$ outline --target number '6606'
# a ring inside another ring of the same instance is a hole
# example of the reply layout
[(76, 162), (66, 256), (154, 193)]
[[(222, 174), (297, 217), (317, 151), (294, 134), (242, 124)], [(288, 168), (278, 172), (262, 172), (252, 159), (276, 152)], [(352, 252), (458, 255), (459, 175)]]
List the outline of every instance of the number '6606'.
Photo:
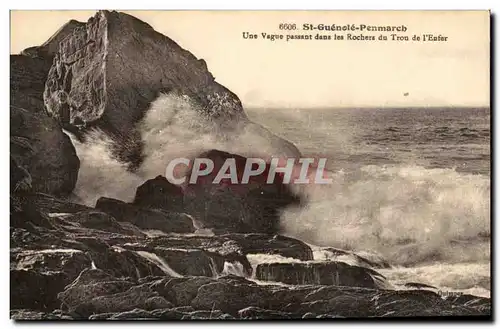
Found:
[(296, 28), (296, 24), (281, 23), (280, 25), (279, 23), (279, 29), (282, 30), (295, 30)]

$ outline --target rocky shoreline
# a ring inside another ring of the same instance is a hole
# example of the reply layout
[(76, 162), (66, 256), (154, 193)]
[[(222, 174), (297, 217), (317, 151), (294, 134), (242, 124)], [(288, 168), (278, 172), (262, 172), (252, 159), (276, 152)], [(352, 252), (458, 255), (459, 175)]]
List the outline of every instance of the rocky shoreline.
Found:
[[(194, 184), (180, 188), (169, 183), (163, 176), (151, 177), (137, 188), (134, 200), (130, 203), (101, 195), (93, 207), (72, 202), (81, 160), (65, 130), (84, 142), (91, 129), (102, 129), (114, 142), (114, 154), (132, 170), (138, 169), (144, 159), (142, 142), (138, 127), (150, 103), (162, 93), (174, 91), (186, 95), (195, 103), (201, 117), (207, 117), (219, 127), (217, 134), (223, 138), (250, 125), (237, 96), (216, 82), (203, 61), (136, 18), (122, 13), (101, 11), (86, 23), (70, 21), (43, 45), (26, 49), (19, 55), (11, 55), (10, 304), (10, 317), (15, 320), (187, 320), (364, 318), (369, 317), (397, 318), (404, 317), (491, 317), (491, 299), (469, 295), (440, 295), (434, 287), (413, 283), (396, 287), (376, 270), (392, 266), (382, 260), (371, 260), (346, 251), (326, 247), (320, 250), (332, 256), (329, 260), (315, 260), (313, 248), (300, 240), (280, 234), (279, 211), (285, 207), (301, 205), (304, 201), (279, 182), (272, 184), (257, 182), (243, 188)], [(300, 155), (296, 146), (269, 133), (265, 133), (272, 155)], [(218, 150), (208, 150), (204, 155), (214, 159), (240, 156)], [(273, 255), (282, 261), (254, 261), (263, 255)], [(352, 257), (354, 264), (334, 259), (340, 255)]]
[[(355, 266), (336, 261), (322, 262), (314, 261), (311, 248), (299, 240), (278, 235), (229, 233), (220, 235), (205, 235), (178, 233), (169, 233), (158, 236), (149, 236), (140, 228), (129, 222), (120, 222), (105, 212), (57, 200), (45, 195), (34, 194), (13, 197), (17, 207), (11, 216), (11, 317), (18, 320), (37, 319), (160, 319), (286, 319), (350, 317), (461, 316), (484, 316), (489, 314), (491, 309), (490, 299), (466, 295), (443, 297), (428, 287), (397, 290), (388, 288), (383, 276), (370, 267)], [(267, 254), (296, 259), (293, 263), (262, 263), (253, 268), (246, 255)], [(43, 199), (44, 211), (39, 208), (37, 200)]]

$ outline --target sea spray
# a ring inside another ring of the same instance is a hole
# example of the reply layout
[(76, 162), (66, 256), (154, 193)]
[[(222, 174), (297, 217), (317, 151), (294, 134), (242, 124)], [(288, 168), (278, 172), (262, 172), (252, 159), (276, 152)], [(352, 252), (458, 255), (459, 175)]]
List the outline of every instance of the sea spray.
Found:
[(152, 263), (159, 267), (164, 273), (172, 277), (182, 277), (182, 275), (173, 270), (164, 259), (153, 253), (152, 253), (145, 251), (136, 251), (137, 254)]
[(162, 94), (153, 102), (138, 126), (142, 139), (144, 160), (140, 167), (133, 173), (128, 170), (129, 165), (118, 160), (112, 153), (114, 142), (109, 136), (97, 129), (86, 133), (85, 142), (81, 142), (67, 131), (72, 140), (81, 163), (77, 183), (74, 192), (74, 200), (88, 205), (93, 206), (98, 198), (103, 196), (132, 202), (137, 188), (145, 181), (160, 175), (165, 175), (166, 167), (171, 160), (181, 157), (188, 158), (193, 157), (205, 151), (216, 149), (248, 157), (260, 157), (266, 159), (273, 157), (300, 156), (300, 153), (294, 145), (278, 137), (260, 125), (250, 122), (243, 116), (233, 123), (221, 122), (202, 114), (203, 110), (198, 108), (187, 96), (171, 94)]
[(322, 186), (309, 185), (301, 187), (308, 200), (308, 204), (300, 209), (288, 209), (283, 212), (281, 224), (285, 233), (297, 237), (314, 244), (358, 251), (363, 250), (381, 254), (393, 264), (406, 265), (432, 261), (489, 261), (490, 209), (489, 199), (490, 191), (489, 178), (481, 175), (457, 173), (454, 169), (427, 169), (416, 166), (379, 166), (371, 165), (349, 172), (339, 172), (334, 176), (334, 184)]
[(89, 132), (88, 133), (83, 143), (68, 132), (80, 160), (80, 168), (77, 183), (73, 192), (74, 201), (83, 203), (89, 206), (94, 206), (98, 198), (102, 197), (106, 197), (118, 199), (128, 202), (132, 201), (137, 187), (144, 182), (144, 178), (134, 173), (130, 172), (127, 168), (127, 164), (119, 161), (112, 153), (113, 140), (101, 131), (96, 129)]

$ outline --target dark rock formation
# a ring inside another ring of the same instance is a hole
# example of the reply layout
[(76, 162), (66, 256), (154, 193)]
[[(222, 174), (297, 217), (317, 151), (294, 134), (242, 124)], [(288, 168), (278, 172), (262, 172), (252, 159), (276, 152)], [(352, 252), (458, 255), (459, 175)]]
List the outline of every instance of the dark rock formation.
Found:
[(78, 276), (81, 271), (90, 266), (90, 260), (87, 255), (77, 250), (32, 250), (19, 252), (11, 251), (11, 269), (10, 273), (11, 283), (11, 308), (29, 309), (43, 311), (51, 311), (60, 307), (57, 298), (57, 294), (64, 289), (65, 286)]
[(111, 314), (113, 315), (107, 319), (111, 320), (125, 320), (129, 319), (140, 320), (149, 320), (156, 319), (156, 318), (151, 312), (136, 308), (135, 309), (115, 314), (111, 313), (103, 313), (106, 314)]
[(256, 277), (261, 280), (281, 282), (289, 284), (303, 285), (308, 284), (346, 286), (372, 288), (380, 288), (380, 282), (384, 279), (382, 275), (370, 269), (356, 266), (352, 266), (342, 262), (316, 262), (312, 263), (282, 263), (258, 264), (256, 271)]
[[(61, 130), (61, 126), (73, 132), (85, 143), (85, 131), (96, 127), (101, 129), (116, 141), (115, 150), (120, 159), (136, 165), (140, 162), (141, 137), (137, 128), (151, 102), (163, 91), (186, 97), (198, 115), (214, 123), (214, 136), (224, 135), (224, 141), (247, 142), (247, 151), (268, 154), (296, 155), (300, 153), (293, 145), (247, 119), (236, 96), (214, 81), (205, 64), (168, 38), (156, 32), (148, 25), (128, 15), (104, 11), (84, 23), (71, 21), (40, 47), (33, 47), (11, 57), (12, 80), (11, 85), (10, 284), (11, 319), (20, 320), (108, 320), (283, 319), (361, 317), (453, 316), (480, 316), (491, 319), (491, 299), (467, 295), (440, 295), (417, 282), (406, 286), (416, 290), (395, 290), (390, 286), (381, 287), (384, 278), (369, 267), (389, 267), (385, 262), (330, 248), (332, 255), (353, 256), (360, 267), (337, 262), (313, 262), (312, 248), (299, 240), (279, 235), (278, 215), (280, 210), (300, 202), (279, 179), (273, 184), (264, 184), (266, 173), (251, 179), (250, 184), (236, 186), (225, 181), (219, 186), (201, 180), (182, 189), (169, 183), (161, 175), (138, 187), (134, 204), (107, 198), (100, 198), (95, 209), (66, 200), (75, 186), (79, 168), (79, 161), (70, 140)], [(258, 264), (255, 275), (257, 279), (291, 283), (287, 285), (253, 280), (252, 262), (260, 257), (251, 254), (277, 255), (304, 261), (290, 264)], [(244, 157), (219, 151), (211, 151), (201, 154), (216, 161), (215, 174), (226, 157), (235, 157), (241, 178)], [(195, 218), (214, 230), (195, 230)]]
[(159, 293), (175, 305), (180, 306), (190, 306), (193, 299), (197, 296), (199, 288), (204, 285), (210, 283), (216, 282), (216, 280), (212, 278), (202, 277), (193, 277), (191, 278), (173, 278), (169, 280), (163, 285), (162, 290), (163, 291)]
[(56, 55), (47, 80), (44, 98), (49, 113), (63, 123), (75, 126), (96, 126), (107, 132), (117, 143), (117, 153), (122, 160), (137, 162), (140, 151), (140, 135), (136, 129), (136, 124), (140, 121), (151, 102), (157, 98), (160, 93), (173, 91), (191, 98), (201, 113), (232, 126), (241, 118), (247, 119), (237, 96), (216, 82), (208, 70), (204, 61), (198, 59), (169, 38), (155, 31), (152, 27), (130, 15), (116, 12), (100, 11), (83, 26), (75, 28), (72, 34), (60, 42), (59, 51)]
[(19, 166), (23, 167), (31, 176), (32, 191), (37, 192), (49, 193), (56, 196), (61, 195), (67, 195), (72, 192), (76, 183), (80, 163), (73, 146), (68, 136), (63, 133), (59, 125), (54, 120), (42, 113), (34, 113), (11, 105), (10, 109), (11, 125), (10, 131), (11, 139), (11, 155)]
[(73, 318), (67, 315), (61, 314), (58, 309), (51, 313), (35, 311), (29, 310), (17, 309), (10, 312), (10, 319), (17, 321), (25, 321), (56, 320), (73, 320)]
[(170, 212), (158, 209), (141, 208), (115, 199), (105, 198), (103, 197), (98, 200), (96, 204), (96, 208), (111, 215), (119, 221), (131, 223), (142, 229), (151, 229), (160, 230), (164, 232), (191, 233), (195, 231), (192, 220), (190, 216), (182, 213)]
[(185, 315), (180, 319), (183, 320), (230, 320), (235, 319), (234, 317), (229, 314), (223, 312), (219, 310), (212, 310), (208, 311), (204, 310), (198, 310), (200, 311), (195, 311)]
[(10, 305), (11, 309), (25, 309), (46, 311), (50, 311), (58, 308), (59, 304), (57, 298), (57, 293), (63, 290), (67, 282), (64, 274), (60, 272), (53, 273), (41, 273), (33, 271), (19, 270), (14, 270), (10, 269)]
[(174, 237), (159, 237), (147, 244), (151, 246), (167, 246), (173, 248), (181, 248), (185, 249), (196, 248), (218, 253), (222, 255), (229, 255), (235, 253), (243, 255), (250, 254), (273, 254), (305, 261), (313, 259), (313, 254), (311, 248), (299, 240), (279, 235), (255, 234), (240, 234), (235, 233), (216, 236), (196, 236)]
[(157, 176), (156, 178), (148, 180), (137, 189), (133, 204), (142, 207), (155, 208), (173, 211), (182, 212), (184, 208), (183, 205), (183, 193), (182, 188), (169, 182), (164, 176)]
[(107, 313), (124, 312), (132, 310), (136, 308), (141, 308), (147, 311), (152, 310), (172, 307), (172, 304), (167, 301), (163, 298), (143, 285), (135, 286), (123, 292), (102, 296), (96, 296), (85, 302), (78, 305), (72, 312), (73, 314), (84, 319), (88, 319), (92, 314)]
[[(186, 188), (184, 198), (186, 211), (192, 215), (207, 227), (218, 229), (222, 231), (243, 233), (248, 232), (273, 234), (279, 232), (279, 216), (282, 209), (289, 206), (297, 206), (300, 202), (299, 197), (292, 193), (287, 185), (283, 184), (282, 178), (278, 175), (272, 184), (266, 183), (269, 167), (260, 175), (250, 178), (248, 184), (240, 184), (247, 158), (238, 155), (216, 150), (212, 150), (198, 155), (198, 158), (205, 158), (214, 161), (214, 168), (209, 175), (199, 177), (195, 183), (189, 183)], [(224, 178), (218, 185), (213, 183), (221, 167), (227, 159), (235, 159), (238, 176), (238, 183), (233, 183)], [(192, 174), (189, 170), (187, 178)]]
[(239, 310), (239, 317), (243, 319), (250, 320), (259, 319), (257, 320), (279, 319), (296, 319), (301, 317), (292, 313), (280, 312), (280, 311), (264, 309), (252, 306)]
[(89, 246), (92, 250), (90, 252), (97, 268), (105, 269), (114, 276), (119, 278), (128, 277), (137, 280), (149, 276), (178, 276), (175, 272), (165, 267), (163, 263), (154, 256), (148, 258), (149, 254), (139, 253), (116, 246), (110, 246), (105, 244), (98, 246)]
[(107, 273), (101, 270), (95, 269), (88, 269), (81, 272), (81, 274), (57, 296), (60, 301), (62, 310), (72, 312), (81, 304), (90, 301), (93, 297), (110, 295), (126, 291), (132, 287), (134, 283), (130, 281), (118, 279)]
[(293, 258), (305, 261), (313, 259), (313, 254), (311, 249), (308, 245), (301, 241), (293, 238), (280, 235), (267, 236), (262, 234), (247, 234), (243, 235), (233, 234), (223, 235), (225, 237), (236, 240), (241, 246), (244, 253), (249, 254), (276, 254), (285, 257)]
[(196, 296), (190, 304), (196, 309), (206, 309), (204, 310), (218, 309), (228, 313), (234, 316), (238, 316), (239, 310), (249, 306), (254, 306), (264, 308), (268, 306), (271, 295), (270, 291), (252, 282), (247, 280), (240, 282), (234, 281), (223, 280), (206, 284), (200, 287)]
[[(381, 279), (372, 269), (337, 263), (258, 264), (256, 278), (269, 279), (300, 285), (285, 286), (272, 284), (261, 285), (244, 278), (252, 276), (252, 268), (246, 258), (247, 254), (273, 254), (305, 260), (312, 260), (312, 250), (297, 239), (261, 234), (231, 234), (211, 236), (183, 235), (148, 237), (132, 225), (128, 226), (107, 214), (58, 200), (53, 207), (51, 199), (38, 194), (33, 196), (37, 202), (20, 202), (15, 205), (18, 213), (24, 214), (24, 221), (16, 220), (11, 230), (11, 308), (16, 319), (219, 319), (258, 319), (360, 317), (385, 317), (445, 315), (491, 315), (491, 303), (489, 299), (466, 295), (444, 298), (432, 291), (424, 290), (399, 291), (347, 286), (351, 285), (376, 288), (375, 278)], [(238, 271), (224, 272), (230, 264), (242, 266)], [(65, 209), (69, 212), (55, 214), (53, 209)], [(46, 209), (54, 214), (48, 217)], [(339, 284), (329, 286), (316, 284)]]
[(332, 260), (338, 256), (349, 256), (352, 260), (356, 262), (356, 264), (363, 267), (380, 268), (390, 268), (391, 266), (388, 261), (378, 256), (374, 255), (370, 255), (371, 257), (370, 259), (368, 255), (364, 257), (357, 254), (351, 251), (344, 250), (336, 248), (330, 247), (322, 248), (320, 249), (324, 252), (326, 252), (331, 256), (328, 258), (333, 258)]
[[(65, 221), (79, 224), (79, 228), (85, 228), (92, 229), (125, 235), (134, 236), (145, 236), (145, 234), (132, 224), (125, 222), (119, 222), (114, 218), (108, 214), (103, 212), (93, 211), (84, 211), (69, 215), (64, 217)], [(84, 229), (80, 231), (85, 231)], [(88, 232), (90, 230), (85, 230)]]

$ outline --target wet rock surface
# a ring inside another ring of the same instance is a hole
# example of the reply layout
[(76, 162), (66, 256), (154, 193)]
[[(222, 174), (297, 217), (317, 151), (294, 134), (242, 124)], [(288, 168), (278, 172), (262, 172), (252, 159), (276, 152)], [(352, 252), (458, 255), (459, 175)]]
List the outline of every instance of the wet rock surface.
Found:
[[(322, 262), (312, 261), (312, 252), (308, 246), (293, 238), (262, 234), (232, 234), (207, 236), (173, 233), (151, 237), (132, 224), (127, 225), (108, 214), (97, 210), (60, 214), (50, 216), (34, 206), (38, 211), (37, 221), (27, 218), (26, 228), (16, 228), (18, 233), (11, 236), (11, 314), (13, 319), (29, 320), (56, 319), (125, 320), (134, 319), (157, 320), (221, 319), (297, 319), (308, 318), (434, 316), (488, 315), (492, 312), (490, 299), (468, 295), (443, 297), (433, 291), (425, 289), (392, 290), (386, 287), (379, 287), (375, 277), (381, 277), (375, 270), (333, 261)], [(255, 273), (246, 256), (262, 253), (296, 259), (294, 263), (281, 263), (257, 264)], [(44, 209), (50, 208), (45, 201)]]

